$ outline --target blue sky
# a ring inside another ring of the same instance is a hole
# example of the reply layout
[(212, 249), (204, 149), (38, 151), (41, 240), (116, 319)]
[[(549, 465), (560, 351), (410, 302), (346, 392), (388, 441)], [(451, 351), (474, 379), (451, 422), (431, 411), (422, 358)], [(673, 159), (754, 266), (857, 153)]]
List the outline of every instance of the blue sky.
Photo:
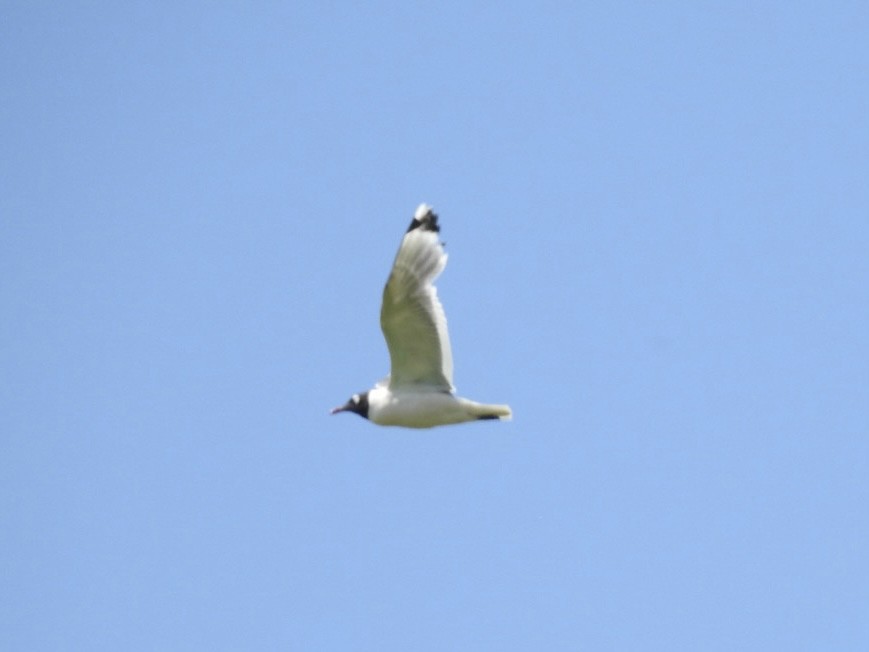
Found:
[[(865, 650), (869, 644), (869, 50), (866, 3), (513, 3), (445, 3), (426, 8), (400, 3), (41, 3), (5, 2), (0, 30), (0, 447), (0, 648), (12, 650)], [(352, 415), (328, 416), (328, 409), (385, 375), (389, 362), (378, 324), (379, 296), (401, 235), (422, 200), (438, 209), (451, 262), (437, 285), (449, 318), (459, 393), (482, 401), (511, 403), (515, 420), (420, 431), (378, 428)]]

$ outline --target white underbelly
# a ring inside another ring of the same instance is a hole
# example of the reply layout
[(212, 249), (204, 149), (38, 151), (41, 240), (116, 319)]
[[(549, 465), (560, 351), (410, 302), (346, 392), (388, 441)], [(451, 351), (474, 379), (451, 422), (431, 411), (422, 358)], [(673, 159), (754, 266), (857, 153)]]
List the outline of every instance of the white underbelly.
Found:
[(388, 401), (369, 412), (369, 418), (377, 424), (387, 426), (399, 426), (415, 428), (427, 428), (439, 425), (459, 423), (475, 419), (454, 395), (440, 392), (407, 392), (390, 396)]

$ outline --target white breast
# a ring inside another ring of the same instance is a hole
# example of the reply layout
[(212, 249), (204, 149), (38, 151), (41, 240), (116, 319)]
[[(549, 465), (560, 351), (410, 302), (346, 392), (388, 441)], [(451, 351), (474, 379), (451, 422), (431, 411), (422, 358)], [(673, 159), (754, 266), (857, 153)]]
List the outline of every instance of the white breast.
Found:
[(399, 426), (415, 428), (426, 428), (442, 425), (460, 423), (478, 418), (468, 412), (461, 401), (451, 394), (440, 391), (410, 391), (392, 392), (387, 388), (379, 387), (369, 393), (369, 419), (376, 424), (387, 426)]

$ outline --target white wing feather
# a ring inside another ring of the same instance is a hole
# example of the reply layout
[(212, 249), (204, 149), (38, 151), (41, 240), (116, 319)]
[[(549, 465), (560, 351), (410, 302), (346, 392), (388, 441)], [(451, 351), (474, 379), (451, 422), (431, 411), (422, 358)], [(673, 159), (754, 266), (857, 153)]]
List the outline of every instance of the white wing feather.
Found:
[(433, 283), (446, 266), (447, 256), (439, 239), (436, 218), (429, 207), (423, 205), (418, 209), (410, 230), (404, 236), (384, 291), (381, 313), (381, 326), (389, 349), (391, 362), (390, 389), (417, 385), (438, 388), (448, 391), (453, 391), (453, 364), (445, 314)]

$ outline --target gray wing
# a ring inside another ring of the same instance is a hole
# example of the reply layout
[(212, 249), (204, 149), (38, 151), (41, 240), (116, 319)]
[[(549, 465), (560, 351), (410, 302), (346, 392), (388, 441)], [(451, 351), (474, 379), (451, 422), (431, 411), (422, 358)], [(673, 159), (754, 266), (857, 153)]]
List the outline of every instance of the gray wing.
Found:
[(384, 291), (381, 312), (381, 327), (389, 349), (391, 362), (390, 387), (394, 388), (418, 385), (452, 391), (453, 364), (445, 314), (432, 282), (446, 267), (447, 256), (439, 239), (437, 217), (430, 207), (423, 204), (417, 210), (414, 218), (402, 241)]

